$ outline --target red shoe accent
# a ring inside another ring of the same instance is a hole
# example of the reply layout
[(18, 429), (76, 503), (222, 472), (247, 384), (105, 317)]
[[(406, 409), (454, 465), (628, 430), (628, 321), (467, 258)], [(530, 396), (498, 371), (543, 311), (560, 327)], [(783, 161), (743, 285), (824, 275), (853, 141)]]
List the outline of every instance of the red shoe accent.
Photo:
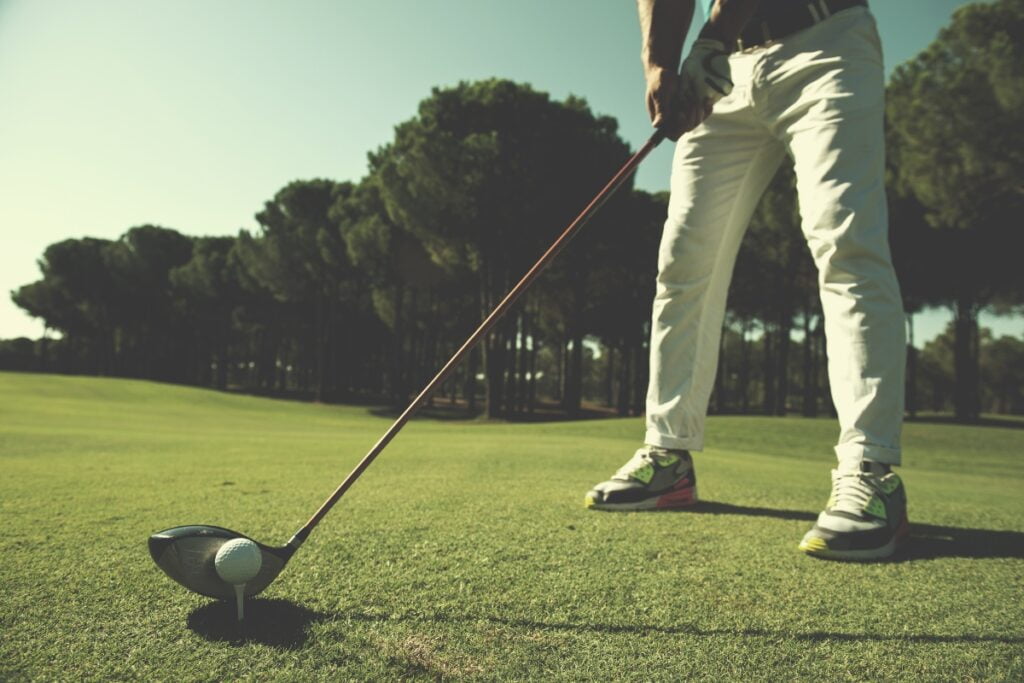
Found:
[(688, 477), (679, 481), (671, 491), (663, 495), (656, 501), (656, 509), (678, 508), (692, 506), (697, 502), (695, 489), (692, 485)]
[(907, 540), (910, 535), (910, 527), (908, 517), (905, 515), (895, 531), (894, 536), (897, 543), (901, 543)]

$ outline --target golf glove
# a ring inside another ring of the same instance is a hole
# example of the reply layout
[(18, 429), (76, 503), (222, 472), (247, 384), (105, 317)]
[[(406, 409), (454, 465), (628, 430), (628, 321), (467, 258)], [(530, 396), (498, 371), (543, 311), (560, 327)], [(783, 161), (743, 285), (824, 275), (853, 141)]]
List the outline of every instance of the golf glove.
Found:
[(733, 87), (728, 59), (729, 53), (722, 42), (707, 38), (700, 38), (695, 41), (688, 56), (683, 62), (680, 73), (682, 99), (698, 107), (709, 108), (732, 91)]

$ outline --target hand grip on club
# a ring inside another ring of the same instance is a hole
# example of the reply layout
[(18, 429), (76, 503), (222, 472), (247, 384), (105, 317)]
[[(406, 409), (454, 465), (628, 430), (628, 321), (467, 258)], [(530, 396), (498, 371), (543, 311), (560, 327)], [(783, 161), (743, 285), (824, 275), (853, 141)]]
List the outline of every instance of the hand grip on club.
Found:
[(288, 541), (288, 546), (298, 548), (314, 528), (388, 444), (415, 413), (443, 383), (465, 357), (485, 336), (554, 258), (613, 194), (636, 170), (639, 165), (666, 136), (660, 128), (629, 159), (509, 292), (435, 376), (413, 400), (340, 485), (296, 534)]

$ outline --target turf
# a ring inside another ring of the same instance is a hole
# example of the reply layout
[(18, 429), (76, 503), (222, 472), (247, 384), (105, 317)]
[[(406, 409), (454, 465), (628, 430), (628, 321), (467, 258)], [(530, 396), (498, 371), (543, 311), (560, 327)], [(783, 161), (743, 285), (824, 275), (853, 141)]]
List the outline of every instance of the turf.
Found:
[(914, 538), (909, 550), (896, 561), (866, 564), (831, 563), (802, 556), (795, 547), (827, 495), (833, 421), (736, 417), (711, 418), (708, 439), (715, 446), (697, 458), (703, 504), (691, 512), (618, 514), (587, 511), (580, 504), (587, 487), (614, 471), (638, 444), (639, 419), (537, 424), (419, 421), (411, 423), (317, 530), (274, 585), (250, 604), (245, 628), (234, 625), (231, 605), (192, 595), (162, 575), (148, 557), (144, 540), (155, 530), (187, 523), (220, 524), (281, 544), (321, 502), (389, 423), (364, 408), (298, 404), (137, 381), (0, 373), (0, 679), (309, 680), (479, 679), (742, 680), (1022, 680), (1024, 667), (1024, 429), (908, 423), (905, 432), (905, 468)]

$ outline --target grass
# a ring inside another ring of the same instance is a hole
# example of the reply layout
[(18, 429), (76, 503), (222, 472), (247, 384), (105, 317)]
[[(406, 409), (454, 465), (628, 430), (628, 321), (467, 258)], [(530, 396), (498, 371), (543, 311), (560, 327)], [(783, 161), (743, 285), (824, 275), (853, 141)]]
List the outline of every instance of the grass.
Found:
[(192, 595), (162, 575), (148, 557), (144, 540), (155, 530), (187, 523), (223, 524), (271, 544), (283, 543), (331, 491), (389, 424), (366, 409), (291, 403), (137, 381), (0, 373), (0, 679), (321, 680), (467, 679), (754, 680), (1021, 680), (1024, 674), (1024, 431), (1010, 426), (981, 428), (932, 423), (906, 425), (904, 476), (910, 497), (913, 544), (897, 562), (842, 564), (813, 560), (794, 550), (827, 495), (830, 448), (837, 427), (829, 420), (722, 417), (709, 421), (710, 450), (698, 458), (703, 506), (692, 512), (613, 514), (583, 510), (582, 495), (590, 485), (614, 471), (636, 446), (642, 430), (639, 419), (537, 424), (419, 421), (410, 424), (311, 537), (276, 583), (248, 606), (249, 620), (241, 630), (232, 622), (233, 606)]

